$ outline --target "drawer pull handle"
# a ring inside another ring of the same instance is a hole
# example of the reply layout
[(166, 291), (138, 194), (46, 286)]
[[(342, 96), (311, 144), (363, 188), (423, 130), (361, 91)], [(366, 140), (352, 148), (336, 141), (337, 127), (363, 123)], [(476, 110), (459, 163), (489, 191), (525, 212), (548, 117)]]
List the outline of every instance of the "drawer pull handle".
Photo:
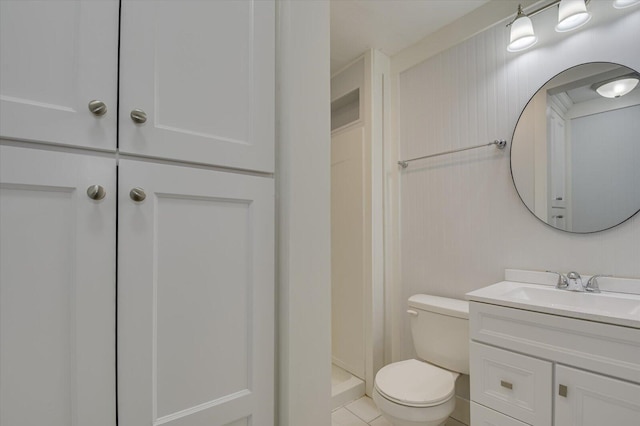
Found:
[(559, 395), (563, 397), (567, 397), (568, 391), (568, 389), (566, 385), (559, 384)]
[(408, 315), (416, 317), (418, 316), (418, 312), (413, 310), (407, 310), (407, 314), (410, 314)]
[(512, 383), (501, 380), (500, 385), (501, 383), (501, 386), (507, 389), (511, 390), (513, 389), (513, 385)]

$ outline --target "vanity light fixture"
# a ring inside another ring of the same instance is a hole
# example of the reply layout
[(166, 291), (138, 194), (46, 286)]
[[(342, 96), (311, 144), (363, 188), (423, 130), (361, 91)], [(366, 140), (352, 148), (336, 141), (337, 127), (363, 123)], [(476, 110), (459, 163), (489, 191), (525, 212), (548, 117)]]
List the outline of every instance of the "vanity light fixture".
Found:
[(614, 8), (618, 9), (622, 9), (633, 6), (639, 4), (640, 4), (640, 0), (614, 0), (613, 5)]
[(595, 84), (591, 87), (600, 95), (607, 98), (618, 98), (627, 94), (633, 90), (637, 86), (640, 81), (639, 77), (636, 75), (626, 75), (615, 79)]
[(507, 48), (508, 52), (516, 52), (524, 50), (532, 46), (537, 42), (537, 38), (534, 33), (533, 26), (531, 19), (526, 15), (524, 13), (521, 5), (518, 5), (518, 11), (515, 20), (511, 23), (510, 38), (510, 42)]
[[(537, 41), (530, 17), (542, 12), (554, 6), (558, 5), (558, 23), (555, 28), (557, 32), (567, 32), (578, 28), (590, 21), (591, 15), (587, 9), (587, 4), (590, 0), (554, 0), (549, 3), (527, 14), (524, 13), (521, 5), (518, 5), (518, 9), (516, 17), (506, 26), (511, 27), (510, 40), (507, 50), (511, 52), (516, 52), (524, 50), (534, 45)], [(622, 2), (640, 2), (640, 0), (615, 0)]]
[(587, 10), (586, 5), (584, 0), (561, 0), (559, 6), (558, 19), (558, 23), (555, 29), (558, 32), (567, 32), (578, 28), (584, 25), (591, 19), (591, 15)]

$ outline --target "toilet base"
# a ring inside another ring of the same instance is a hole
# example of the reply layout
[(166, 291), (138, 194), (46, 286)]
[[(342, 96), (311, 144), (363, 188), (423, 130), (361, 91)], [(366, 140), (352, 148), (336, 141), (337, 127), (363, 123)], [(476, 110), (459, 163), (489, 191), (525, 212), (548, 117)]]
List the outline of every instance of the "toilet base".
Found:
[(373, 394), (373, 399), (383, 417), (394, 426), (440, 426), (445, 424), (455, 407), (455, 396), (439, 405), (428, 407), (413, 407), (400, 405), (383, 397), (374, 387)]
[(444, 426), (448, 418), (443, 421), (438, 423), (428, 422), (427, 423), (423, 422), (416, 422), (399, 419), (393, 417), (388, 415), (382, 414), (382, 415), (391, 425), (396, 426)]

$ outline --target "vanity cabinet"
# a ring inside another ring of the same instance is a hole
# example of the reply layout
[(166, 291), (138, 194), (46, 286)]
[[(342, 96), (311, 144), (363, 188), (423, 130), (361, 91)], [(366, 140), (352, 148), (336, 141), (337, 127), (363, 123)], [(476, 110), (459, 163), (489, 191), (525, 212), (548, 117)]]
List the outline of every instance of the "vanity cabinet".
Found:
[(472, 301), (470, 305), (470, 348), (472, 424), (476, 426), (508, 426), (525, 424), (537, 426), (555, 426), (636, 425), (640, 415), (640, 329), (528, 311)]

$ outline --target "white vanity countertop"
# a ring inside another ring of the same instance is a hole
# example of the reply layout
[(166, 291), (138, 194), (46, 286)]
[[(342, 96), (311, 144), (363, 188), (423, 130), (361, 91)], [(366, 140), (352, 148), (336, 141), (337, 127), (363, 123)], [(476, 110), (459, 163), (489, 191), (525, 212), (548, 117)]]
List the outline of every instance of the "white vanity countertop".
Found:
[(556, 289), (555, 287), (543, 284), (534, 284), (511, 281), (504, 281), (467, 293), (467, 300), (520, 309), (599, 322), (635, 328), (640, 329), (640, 295), (610, 292), (605, 291), (597, 294)]

